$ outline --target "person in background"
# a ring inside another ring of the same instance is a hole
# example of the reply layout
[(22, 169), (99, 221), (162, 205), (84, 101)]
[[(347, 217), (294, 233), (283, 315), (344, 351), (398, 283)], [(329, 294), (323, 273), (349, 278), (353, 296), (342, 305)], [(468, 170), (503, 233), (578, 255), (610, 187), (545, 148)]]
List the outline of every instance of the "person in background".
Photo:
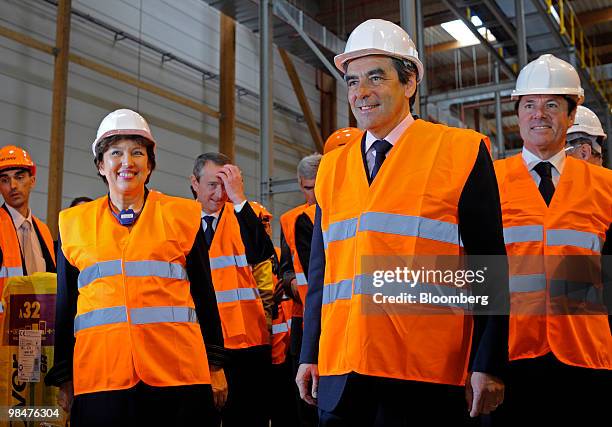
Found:
[(47, 226), (42, 221), (32, 214), (30, 207), (30, 195), (36, 184), (36, 166), (28, 152), (22, 148), (12, 145), (0, 147), (0, 193), (5, 201), (0, 208), (0, 297), (4, 288), (5, 281), (11, 276), (26, 276), (38, 272), (56, 272), (55, 255), (52, 236)]
[(591, 110), (579, 104), (573, 124), (568, 128), (566, 139), (567, 143), (566, 147), (566, 151), (568, 155), (588, 162), (596, 165), (601, 166), (603, 161), (603, 147), (605, 143), (607, 135), (603, 130), (601, 123), (598, 118)]
[(80, 196), (82, 197), (78, 197), (72, 200), (69, 206), (70, 207), (72, 207), (80, 205), (94, 200), (90, 198), (85, 196)]
[(225, 367), (229, 390), (228, 400), (221, 413), (223, 427), (242, 426), (267, 426), (269, 422), (270, 395), (269, 390), (271, 362), (270, 332), (272, 323), (273, 289), (270, 260), (274, 252), (273, 245), (263, 226), (246, 197), (240, 169), (232, 164), (228, 157), (220, 153), (205, 153), (196, 158), (191, 179), (191, 188), (200, 205), (201, 213), (202, 244), (208, 247), (213, 282), (220, 314), (228, 357)]

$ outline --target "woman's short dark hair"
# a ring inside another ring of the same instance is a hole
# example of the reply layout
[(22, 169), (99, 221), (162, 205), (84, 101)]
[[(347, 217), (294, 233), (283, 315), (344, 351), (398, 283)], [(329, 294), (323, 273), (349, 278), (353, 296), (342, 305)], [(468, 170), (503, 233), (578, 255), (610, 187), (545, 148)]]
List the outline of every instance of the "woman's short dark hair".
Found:
[(99, 173), (99, 168), (103, 161), (103, 155), (112, 145), (121, 140), (129, 140), (137, 142), (140, 145), (145, 147), (147, 154), (150, 172), (144, 184), (148, 184), (151, 174), (156, 167), (155, 150), (154, 151), (155, 144), (148, 139), (138, 135), (112, 135), (102, 140), (96, 145), (94, 162), (99, 175), (103, 180), (105, 184), (108, 184), (107, 179)]

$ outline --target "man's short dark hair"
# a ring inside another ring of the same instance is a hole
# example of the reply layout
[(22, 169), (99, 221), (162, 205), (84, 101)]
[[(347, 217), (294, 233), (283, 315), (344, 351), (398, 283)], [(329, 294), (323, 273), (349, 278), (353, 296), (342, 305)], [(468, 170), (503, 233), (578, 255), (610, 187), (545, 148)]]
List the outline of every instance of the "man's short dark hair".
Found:
[[(577, 107), (577, 102), (572, 97), (564, 95), (560, 95), (566, 100), (568, 107), (568, 118)], [(516, 115), (518, 115), (518, 110), (520, 101), (520, 97), (515, 103), (514, 110)]]
[(105, 184), (108, 184), (107, 178), (99, 173), (99, 168), (103, 161), (103, 155), (113, 144), (121, 140), (129, 140), (137, 142), (141, 146), (145, 147), (147, 154), (150, 172), (145, 182), (145, 186), (149, 182), (150, 176), (156, 166), (155, 152), (154, 148), (155, 144), (148, 139), (138, 135), (112, 135), (102, 140), (96, 145), (94, 162), (99, 175), (103, 180)]
[[(202, 170), (207, 162), (211, 162), (218, 166), (223, 166), (227, 164), (231, 164), (231, 159), (227, 155), (217, 152), (210, 152), (199, 155), (196, 159), (193, 168), (193, 175), (198, 182), (199, 182)], [(197, 194), (190, 184), (190, 189), (192, 194), (195, 200), (197, 198)]]

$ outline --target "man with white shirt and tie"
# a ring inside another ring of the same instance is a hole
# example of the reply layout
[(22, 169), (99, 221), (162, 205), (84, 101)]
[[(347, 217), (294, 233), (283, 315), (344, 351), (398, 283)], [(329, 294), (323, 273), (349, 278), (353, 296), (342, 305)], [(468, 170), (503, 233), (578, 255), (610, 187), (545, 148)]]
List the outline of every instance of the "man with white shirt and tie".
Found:
[[(265, 268), (264, 263), (271, 263), (274, 247), (264, 227), (246, 198), (240, 169), (232, 164), (228, 157), (220, 153), (204, 153), (196, 159), (191, 178), (191, 190), (202, 206), (202, 225), (209, 254), (212, 277), (221, 320), (227, 357), (224, 367), (228, 385), (228, 400), (221, 414), (223, 426), (267, 426), (269, 421), (269, 394), (266, 388), (271, 379), (271, 348), (270, 344), (271, 312), (273, 303), (273, 285), (271, 275), (253, 275), (253, 268)], [(269, 277), (269, 283), (261, 283), (261, 277)]]
[(565, 155), (566, 132), (573, 123), (577, 106), (585, 97), (577, 72), (570, 64), (547, 53), (526, 65), (520, 72), (512, 97), (516, 102), (520, 133), (524, 143), (522, 153), (495, 163), (503, 216), (504, 238), (510, 262), (510, 281), (511, 309), (509, 343), (509, 370), (506, 400), (500, 411), (492, 415), (494, 425), (544, 424), (549, 425), (569, 425), (575, 421), (583, 425), (593, 425), (609, 417), (608, 394), (599, 392), (612, 382), (612, 338), (609, 326), (610, 291), (609, 262), (612, 240), (612, 171)]
[(30, 275), (37, 272), (55, 272), (56, 267), (53, 246), (53, 240), (47, 226), (31, 213), (29, 202), (30, 194), (36, 184), (36, 167), (28, 152), (17, 146), (8, 145), (0, 148), (0, 193), (5, 201), (0, 210), (0, 296), (8, 277)]
[[(502, 266), (490, 272), (494, 282), (507, 285), (507, 270), (497, 187), (485, 136), (471, 130), (452, 128), (417, 119), (410, 113), (424, 69), (414, 43), (403, 29), (388, 21), (373, 19), (360, 24), (350, 35), (344, 53), (335, 57), (336, 67), (344, 74), (349, 102), (360, 128), (365, 130), (346, 145), (326, 154), (321, 161), (315, 186), (317, 204), (312, 241), (304, 319), (304, 332), (299, 371), (296, 378), (302, 399), (319, 407), (320, 426), (470, 425), (469, 417), (492, 411), (503, 401), (503, 373), (507, 357), (507, 316), (473, 315), (444, 305), (416, 304), (404, 309), (376, 303), (377, 292), (394, 294), (400, 284), (374, 288), (372, 264), (436, 256), (457, 259), (463, 254), (502, 256)], [(430, 284), (431, 292), (455, 292), (454, 286), (447, 287)], [(502, 289), (494, 304), (507, 303), (507, 290)], [(399, 289), (410, 293), (410, 285)]]

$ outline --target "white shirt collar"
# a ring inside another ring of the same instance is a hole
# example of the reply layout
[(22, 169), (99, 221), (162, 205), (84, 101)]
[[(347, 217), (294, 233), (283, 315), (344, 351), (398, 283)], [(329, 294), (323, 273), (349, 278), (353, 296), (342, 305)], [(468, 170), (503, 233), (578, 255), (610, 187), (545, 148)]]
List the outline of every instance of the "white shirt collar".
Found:
[(203, 209), (201, 212), (201, 216), (202, 220), (205, 216), (211, 216), (215, 218), (216, 219), (218, 219), (220, 214), (221, 210), (218, 211), (214, 213), (208, 214), (210, 213), (206, 213)]
[(27, 217), (23, 217), (17, 210), (7, 204), (6, 205), (6, 206), (13, 220), (15, 227), (17, 231), (25, 221), (29, 222), (32, 226), (32, 217), (31, 210), (28, 211), (28, 213)]
[(522, 156), (523, 160), (527, 167), (528, 171), (532, 171), (535, 166), (539, 163), (545, 161), (550, 162), (560, 175), (562, 173), (566, 158), (566, 153), (564, 149), (559, 152), (550, 158), (546, 160), (541, 159), (536, 155), (527, 149), (528, 148), (523, 147), (522, 152)]
[[(388, 135), (382, 138), (394, 146), (395, 144), (406, 130), (413, 122), (413, 118), (410, 113), (409, 113)], [(366, 132), (365, 149), (366, 154), (374, 142), (378, 140), (371, 132), (368, 131)]]

